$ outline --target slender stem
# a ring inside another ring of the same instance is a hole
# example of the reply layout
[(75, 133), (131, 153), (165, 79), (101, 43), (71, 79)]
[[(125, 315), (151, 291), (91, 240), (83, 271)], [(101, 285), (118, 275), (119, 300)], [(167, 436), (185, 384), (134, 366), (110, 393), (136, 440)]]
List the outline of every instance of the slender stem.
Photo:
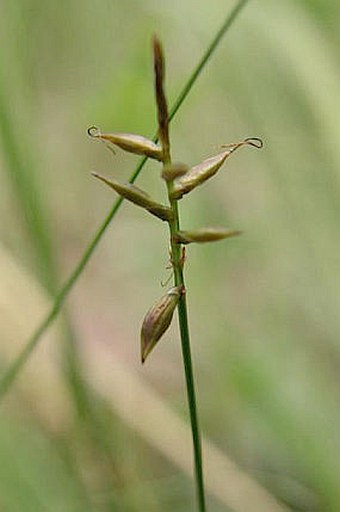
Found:
[[(178, 306), (178, 311), (181, 340), (182, 352), (185, 371), (187, 393), (188, 399), (191, 426), (193, 443), (197, 492), (199, 508), (199, 512), (205, 512), (206, 508), (205, 499), (202, 456), (201, 439), (196, 402), (196, 396), (194, 382), (193, 367), (191, 353), (189, 332), (186, 300), (185, 293), (180, 299)], [(182, 279), (182, 283), (184, 286), (184, 279)]]
[[(197, 412), (195, 388), (190, 343), (187, 309), (186, 293), (181, 295), (178, 305), (178, 313), (182, 351), (185, 373), (188, 402), (193, 443), (196, 481), (198, 502), (200, 512), (206, 512), (204, 485), (202, 457), (201, 439)], [(178, 207), (178, 201), (169, 199), (173, 211), (174, 219), (169, 223), (171, 244), (172, 265), (173, 263), (175, 285), (185, 288), (185, 282), (183, 268), (183, 259), (181, 251), (181, 245), (174, 242), (174, 234), (180, 230), (180, 223)], [(172, 183), (168, 183), (169, 197), (171, 192)]]
[[(184, 257), (181, 244), (175, 242), (175, 236), (180, 230), (180, 221), (178, 204), (178, 200), (172, 198), (173, 185), (173, 181), (167, 181), (168, 198), (173, 215), (169, 223), (171, 254), (171, 259), (174, 272), (174, 280), (175, 286), (180, 287), (185, 292), (181, 294), (178, 305), (178, 313), (182, 353), (185, 373), (186, 385), (192, 435), (194, 456), (195, 476), (198, 504), (200, 512), (206, 512), (203, 471), (201, 441), (200, 431), (198, 419), (192, 359), (191, 354), (190, 341), (184, 273)], [(169, 136), (169, 122), (165, 106), (165, 121), (162, 129), (160, 124), (160, 138), (163, 149), (163, 165), (167, 166), (171, 165), (171, 160)], [(164, 103), (166, 103), (163, 87), (160, 87), (159, 95), (164, 97)]]
[[(58, 314), (66, 298), (81, 274), (119, 208), (123, 201), (120, 197), (115, 203), (107, 216), (104, 220), (90, 243), (81, 257), (79, 262), (55, 298), (54, 302), (49, 312), (39, 325), (17, 357), (4, 374), (0, 382), (0, 399), (2, 398), (13, 382), (28, 359), (42, 337)], [(180, 92), (169, 114), (169, 120), (172, 120), (192, 88), (198, 77), (205, 67), (214, 51), (229, 28), (241, 10), (246, 4), (248, 0), (240, 0), (226, 18), (194, 70)], [(148, 159), (144, 157), (140, 161), (130, 178), (130, 182), (134, 182), (137, 178)]]
[[(180, 288), (182, 292), (179, 299), (178, 306), (178, 312), (181, 342), (183, 359), (190, 416), (190, 421), (192, 434), (194, 455), (195, 477), (199, 510), (201, 512), (206, 512), (205, 501), (201, 445), (200, 432), (198, 420), (192, 361), (191, 354), (186, 298), (186, 292), (184, 276), (184, 257), (181, 244), (175, 242), (175, 236), (180, 230), (180, 221), (178, 204), (178, 200), (173, 198), (172, 194), (174, 186), (173, 179), (167, 179), (168, 198), (172, 212), (172, 216), (169, 223), (171, 254), (171, 260), (174, 272), (174, 280), (175, 286)], [(171, 167), (171, 157), (169, 127), (169, 119), (166, 95), (164, 90), (165, 66), (163, 51), (159, 40), (155, 37), (153, 42), (154, 52), (155, 88), (159, 129), (158, 130), (160, 142), (162, 148), (163, 162), (163, 177), (165, 169)]]

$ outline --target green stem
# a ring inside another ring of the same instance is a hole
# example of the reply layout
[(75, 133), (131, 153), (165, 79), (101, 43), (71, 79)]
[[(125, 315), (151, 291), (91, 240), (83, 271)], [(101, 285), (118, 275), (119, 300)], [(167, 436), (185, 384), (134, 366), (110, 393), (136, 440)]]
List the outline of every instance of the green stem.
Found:
[[(22, 350), (3, 376), (0, 382), (0, 399), (2, 398), (30, 356), (45, 332), (58, 314), (65, 299), (81, 274), (94, 251), (120, 206), (123, 200), (120, 197), (115, 203), (82, 256), (79, 262), (62, 288), (55, 298), (54, 302), (49, 313), (43, 320)], [(179, 94), (169, 114), (169, 120), (172, 120), (189, 93), (200, 74), (223, 37), (241, 10), (246, 4), (248, 0), (240, 0), (233, 9), (227, 16), (221, 27), (215, 36)], [(146, 162), (147, 158), (143, 157), (137, 166), (130, 179), (130, 182), (134, 182), (140, 173)]]
[[(199, 510), (201, 512), (205, 512), (206, 510), (203, 472), (201, 438), (197, 412), (196, 399), (193, 370), (188, 322), (186, 298), (184, 293), (180, 299), (178, 306), (178, 311), (182, 351), (185, 372), (186, 384), (189, 408), (194, 454), (195, 468), (195, 472)], [(182, 279), (182, 283), (184, 286), (184, 279)]]
[[(195, 472), (199, 510), (201, 512), (206, 512), (202, 459), (201, 440), (197, 411), (192, 359), (191, 353), (187, 309), (186, 293), (181, 295), (178, 305), (178, 313), (180, 332), (182, 352), (185, 373), (186, 385), (189, 408), (194, 454)], [(169, 223), (171, 244), (171, 251), (175, 285), (183, 287), (184, 291), (186, 290), (183, 268), (183, 257), (181, 251), (181, 245), (174, 242), (174, 236), (180, 229), (180, 223), (178, 205), (178, 201), (169, 199), (173, 213), (174, 219)], [(172, 188), (172, 183), (168, 183), (169, 198)]]
[[(181, 244), (175, 242), (175, 236), (180, 230), (180, 218), (179, 213), (178, 200), (172, 198), (173, 187), (174, 187), (173, 181), (167, 181), (168, 198), (173, 215), (169, 223), (171, 254), (171, 258), (174, 274), (174, 285), (184, 290), (180, 297), (178, 305), (178, 314), (182, 352), (185, 374), (186, 386), (190, 417), (191, 430), (192, 434), (194, 457), (195, 477), (199, 512), (206, 512), (203, 471), (201, 441), (196, 402), (196, 397), (193, 370), (187, 309), (186, 291), (184, 275), (184, 255)], [(169, 127), (167, 118), (163, 132), (160, 129), (160, 136), (164, 154), (163, 166), (167, 166), (171, 165), (171, 159), (169, 137)], [(163, 88), (161, 92), (164, 96)]]

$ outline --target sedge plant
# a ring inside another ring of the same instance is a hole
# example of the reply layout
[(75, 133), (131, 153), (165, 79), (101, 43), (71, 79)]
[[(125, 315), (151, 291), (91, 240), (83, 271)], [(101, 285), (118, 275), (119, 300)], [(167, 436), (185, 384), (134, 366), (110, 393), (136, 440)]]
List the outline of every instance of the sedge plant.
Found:
[(190, 193), (217, 173), (229, 156), (239, 148), (245, 146), (262, 147), (262, 141), (258, 138), (247, 138), (240, 142), (222, 145), (219, 153), (190, 168), (183, 163), (173, 163), (172, 158), (169, 131), (169, 117), (167, 101), (164, 88), (165, 68), (162, 47), (157, 37), (153, 38), (153, 49), (155, 84), (155, 93), (158, 123), (158, 137), (156, 142), (143, 136), (130, 133), (103, 133), (96, 127), (92, 126), (88, 131), (90, 136), (107, 144), (116, 146), (128, 152), (144, 156), (158, 161), (161, 166), (161, 175), (167, 190), (168, 204), (160, 203), (143, 190), (131, 183), (124, 184), (112, 178), (107, 178), (93, 171), (93, 176), (107, 185), (123, 198), (140, 207), (167, 224), (169, 232), (170, 260), (173, 273), (173, 286), (146, 313), (141, 329), (141, 362), (144, 363), (149, 355), (170, 325), (176, 308), (178, 311), (179, 327), (185, 375), (192, 433), (198, 503), (199, 512), (206, 512), (200, 429), (198, 420), (187, 310), (186, 288), (184, 270), (186, 257), (185, 245), (195, 243), (205, 243), (233, 237), (239, 235), (240, 231), (218, 227), (203, 228), (196, 230), (182, 230), (180, 223), (179, 203), (185, 195)]
[[(111, 222), (114, 218), (123, 202), (124, 198), (121, 195), (115, 202), (107, 215), (103, 220), (96, 232), (81, 256), (78, 262), (56, 295), (52, 305), (48, 313), (42, 320), (14, 360), (4, 372), (1, 377), (0, 382), (0, 401), (12, 385), (36, 348), (44, 335), (55, 319), (58, 315), (65, 301), (80, 277), (101, 240)], [(239, 14), (249, 1), (247, 0), (239, 0), (231, 11), (226, 17), (218, 31), (216, 33), (179, 93), (169, 113), (169, 122), (173, 119), (179, 110), (215, 51)], [(137, 179), (142, 171), (148, 158), (147, 156), (143, 156), (130, 176), (129, 182), (134, 183)], [(154, 142), (158, 141), (157, 134), (154, 138)]]
[[(159, 99), (159, 114), (163, 124), (159, 134), (162, 138), (159, 146), (157, 134), (151, 142), (144, 138), (143, 143), (141, 138), (128, 136), (128, 150), (143, 155), (129, 179), (131, 185), (121, 188), (120, 195), (103, 221), (68, 278), (56, 295), (50, 310), (24, 345), (15, 359), (3, 373), (0, 380), (0, 401), (9, 390), (50, 326), (59, 313), (66, 299), (80, 277), (111, 222), (125, 199), (135, 198), (134, 202), (154, 213), (158, 209), (158, 216), (169, 224), (175, 285), (147, 314), (142, 329), (142, 361), (147, 356), (170, 324), (174, 311), (178, 306), (185, 368), (194, 446), (195, 468), (200, 511), (205, 511), (205, 504), (200, 437), (197, 418), (194, 384), (189, 339), (183, 267), (184, 261), (184, 246), (189, 243), (210, 241), (224, 238), (238, 233), (214, 228), (195, 231), (182, 231), (179, 224), (178, 201), (181, 197), (214, 174), (232, 151), (244, 144), (260, 144), (260, 141), (250, 140), (228, 147), (211, 161), (207, 161), (200, 165), (196, 171), (187, 169), (184, 165), (171, 164), (169, 136), (169, 122), (174, 118), (215, 51), (239, 14), (249, 1), (239, 0), (228, 14), (185, 83), (168, 114), (166, 101), (163, 90), (162, 56), (159, 45), (158, 74), (158, 86), (157, 99)], [(160, 205), (152, 201), (148, 195), (133, 187), (132, 183), (137, 179), (149, 157), (155, 158), (163, 164), (162, 176), (166, 183), (169, 194), (169, 206)], [(157, 154), (153, 156), (145, 148), (145, 144), (149, 146), (153, 147)], [(90, 130), (91, 135), (104, 138), (104, 134)], [(109, 184), (117, 191), (117, 183), (110, 179)], [(194, 179), (195, 186), (190, 185), (190, 179)], [(128, 189), (129, 197), (123, 192)]]

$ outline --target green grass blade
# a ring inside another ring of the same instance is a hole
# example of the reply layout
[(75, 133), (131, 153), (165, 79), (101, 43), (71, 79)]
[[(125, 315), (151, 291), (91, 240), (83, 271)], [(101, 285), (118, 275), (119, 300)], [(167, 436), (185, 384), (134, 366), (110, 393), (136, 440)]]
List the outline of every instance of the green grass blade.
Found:
[(19, 139), (24, 139), (21, 133), (15, 135), (16, 131), (13, 120), (10, 114), (10, 106), (9, 95), (6, 89), (2, 75), (0, 73), (0, 135), (7, 165), (8, 175), (12, 183), (18, 203), (23, 211), (23, 217), (26, 221), (26, 227), (30, 234), (37, 257), (37, 261), (36, 270), (42, 282), (51, 294), (56, 284), (54, 268), (55, 268), (52, 246), (49, 234), (49, 223), (46, 214), (47, 212), (42, 200), (42, 196), (39, 192), (35, 177), (33, 170), (35, 166), (33, 161), (31, 148), (23, 147), (22, 141), (19, 145)]
[[(55, 296), (58, 290), (57, 285), (57, 269), (49, 227), (49, 210), (44, 197), (44, 192), (37, 181), (36, 170), (39, 165), (34, 146), (36, 142), (18, 120), (12, 107), (11, 90), (12, 84), (17, 96), (25, 89), (25, 81), (19, 81), (19, 85), (11, 83), (6, 75), (0, 69), (0, 137), (6, 164), (5, 168), (11, 181), (17, 202), (22, 212), (22, 217), (25, 221), (25, 227), (35, 252), (35, 269), (40, 280), (51, 296)], [(79, 415), (90, 414), (89, 392), (82, 374), (81, 366), (77, 352), (76, 336), (72, 328), (67, 312), (65, 311), (63, 320), (63, 339), (64, 343), (62, 347), (63, 365), (70, 391)], [(20, 68), (20, 59), (16, 57), (15, 49), (3, 49), (1, 55), (7, 51)], [(15, 7), (8, 20), (13, 22), (12, 18), (15, 17), (15, 24), (19, 23)], [(22, 355), (26, 356), (26, 350)], [(24, 110), (27, 105), (25, 101)]]
[[(0, 382), (0, 399), (2, 398), (13, 382), (37, 345), (42, 336), (54, 319), (58, 314), (65, 299), (82, 272), (106, 230), (124, 200), (119, 198), (114, 204), (111, 210), (101, 225), (82, 256), (78, 264), (66, 282), (57, 295), (49, 313), (38, 327), (18, 356), (5, 373)], [(213, 39), (179, 94), (177, 99), (171, 109), (169, 117), (172, 120), (176, 114), (192, 88), (197, 79), (210, 59), (213, 53), (232, 24), (241, 10), (246, 4), (248, 0), (241, 0), (236, 5), (233, 10), (229, 13), (221, 27), (215, 35)], [(130, 182), (134, 182), (137, 178), (148, 159), (144, 157), (140, 161), (135, 170), (131, 175)]]

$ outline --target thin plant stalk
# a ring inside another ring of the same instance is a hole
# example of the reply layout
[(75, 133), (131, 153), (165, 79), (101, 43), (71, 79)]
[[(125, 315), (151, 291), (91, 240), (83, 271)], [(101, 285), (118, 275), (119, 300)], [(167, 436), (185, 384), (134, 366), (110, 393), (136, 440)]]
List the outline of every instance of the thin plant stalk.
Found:
[[(199, 512), (206, 512), (203, 472), (201, 438), (197, 411), (194, 378), (190, 344), (190, 339), (186, 299), (186, 291), (184, 275), (184, 268), (185, 252), (180, 244), (176, 242), (176, 235), (180, 230), (180, 221), (178, 204), (178, 200), (173, 197), (174, 182), (171, 178), (167, 182), (168, 197), (172, 213), (172, 217), (169, 221), (170, 242), (171, 252), (171, 262), (174, 274), (174, 286), (183, 291), (180, 295), (179, 301), (177, 305), (182, 352), (184, 367), (192, 436), (194, 456), (195, 477)], [(164, 90), (165, 69), (162, 48), (157, 38), (154, 38), (155, 85), (156, 97), (158, 111), (159, 137), (163, 153), (163, 175), (166, 168), (171, 167), (171, 161), (169, 127), (169, 119), (166, 96)]]
[[(123, 198), (118, 198), (97, 231), (71, 274), (56, 296), (50, 311), (32, 335), (17, 357), (5, 372), (0, 382), (0, 400), (3, 397), (14, 381), (36, 347), (42, 337), (58, 314), (66, 298), (82, 273), (109, 225), (119, 209), (123, 201)], [(228, 15), (195, 68), (180, 92), (171, 109), (169, 115), (169, 122), (174, 118), (201, 73), (205, 67), (224, 36), (243, 8), (247, 4), (248, 0), (240, 0)], [(131, 184), (136, 180), (143, 168), (148, 158), (143, 156), (130, 178)], [(158, 140), (156, 135), (153, 140)]]
[[(195, 467), (195, 475), (199, 508), (200, 512), (206, 512), (203, 473), (201, 438), (197, 413), (196, 398), (191, 352), (186, 297), (186, 292), (180, 296), (178, 307), (178, 313), (182, 353), (184, 366), (191, 427), (193, 443)], [(180, 245), (173, 242), (171, 242), (172, 263), (174, 271), (174, 279), (175, 285), (181, 287), (185, 290), (185, 282), (183, 268), (183, 264)], [(174, 215), (174, 220), (169, 223), (171, 241), (175, 235), (180, 229), (180, 222), (178, 204), (177, 200), (170, 200), (171, 207)], [(169, 197), (171, 192), (171, 184), (168, 184), (169, 192)]]

